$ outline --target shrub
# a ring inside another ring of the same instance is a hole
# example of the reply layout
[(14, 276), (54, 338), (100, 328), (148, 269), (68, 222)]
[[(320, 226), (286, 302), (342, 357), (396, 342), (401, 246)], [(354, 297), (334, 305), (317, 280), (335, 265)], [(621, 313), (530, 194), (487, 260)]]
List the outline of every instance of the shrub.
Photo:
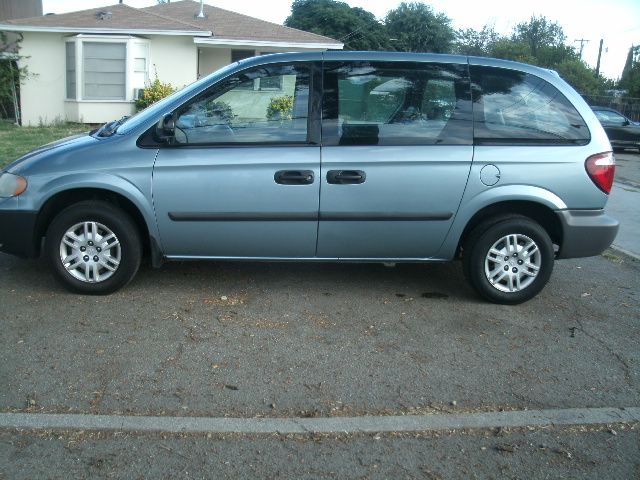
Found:
[(220, 121), (225, 123), (230, 124), (234, 117), (232, 109), (230, 105), (224, 102), (220, 101), (210, 101), (205, 104), (205, 109), (207, 117), (215, 118)]
[(161, 82), (157, 76), (156, 76), (155, 80), (147, 87), (142, 91), (140, 96), (135, 103), (137, 111), (142, 110), (175, 92), (177, 90), (170, 84)]
[(294, 100), (293, 96), (285, 95), (284, 96), (274, 97), (271, 100), (267, 109), (267, 118), (270, 120), (292, 120), (293, 108)]

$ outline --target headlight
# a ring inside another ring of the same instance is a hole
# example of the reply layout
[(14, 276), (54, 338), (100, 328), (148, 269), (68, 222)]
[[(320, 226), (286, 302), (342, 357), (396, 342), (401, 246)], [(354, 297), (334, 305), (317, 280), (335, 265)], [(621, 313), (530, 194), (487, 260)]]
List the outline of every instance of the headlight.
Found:
[(5, 198), (17, 196), (21, 194), (26, 190), (27, 186), (27, 180), (23, 177), (16, 175), (8, 173), (0, 174), (0, 198)]

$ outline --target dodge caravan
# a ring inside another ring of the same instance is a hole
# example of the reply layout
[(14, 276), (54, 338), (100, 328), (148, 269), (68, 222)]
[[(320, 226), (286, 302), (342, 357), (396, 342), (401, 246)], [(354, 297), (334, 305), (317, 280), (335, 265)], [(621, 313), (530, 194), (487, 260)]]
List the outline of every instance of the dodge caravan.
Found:
[(133, 278), (146, 252), (155, 267), (169, 260), (274, 260), (365, 262), (437, 262), (461, 259), (466, 277), (481, 296), (496, 303), (516, 304), (534, 297), (548, 282), (555, 260), (597, 255), (612, 243), (619, 223), (604, 213), (616, 166), (607, 134), (583, 99), (553, 71), (513, 62), (475, 57), (403, 53), (330, 51), (311, 53), (274, 54), (233, 63), (133, 116), (109, 123), (92, 132), (40, 147), (7, 166), (0, 175), (0, 251), (26, 257), (46, 256), (57, 279), (74, 292), (105, 295), (124, 286)]

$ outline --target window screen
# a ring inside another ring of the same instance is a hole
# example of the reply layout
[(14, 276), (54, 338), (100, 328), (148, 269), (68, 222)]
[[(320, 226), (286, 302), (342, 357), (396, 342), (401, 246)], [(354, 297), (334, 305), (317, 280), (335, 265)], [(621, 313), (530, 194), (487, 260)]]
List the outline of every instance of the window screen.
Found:
[[(176, 144), (189, 144), (303, 142), (307, 142), (307, 131), (310, 75), (308, 67), (303, 65), (272, 65), (263, 67), (252, 68), (235, 75), (205, 92), (177, 112), (175, 140)], [(256, 89), (252, 86), (262, 82), (274, 85), (280, 85), (280, 89)]]
[(327, 63), (325, 67), (323, 113), (323, 145), (391, 145), (472, 144), (471, 102), (465, 66), (434, 64), (382, 63), (356, 62), (352, 63)]
[(69, 99), (76, 99), (76, 59), (75, 50), (76, 46), (75, 42), (68, 42), (64, 45), (66, 45), (66, 97)]
[(489, 67), (471, 66), (471, 76), (474, 106), (475, 136), (476, 142), (482, 144), (584, 144), (589, 142), (590, 133), (583, 119), (566, 97), (553, 86), (539, 77), (518, 71)]
[(83, 42), (83, 70), (84, 85), (83, 98), (91, 100), (124, 100), (126, 85), (126, 43), (109, 43)]

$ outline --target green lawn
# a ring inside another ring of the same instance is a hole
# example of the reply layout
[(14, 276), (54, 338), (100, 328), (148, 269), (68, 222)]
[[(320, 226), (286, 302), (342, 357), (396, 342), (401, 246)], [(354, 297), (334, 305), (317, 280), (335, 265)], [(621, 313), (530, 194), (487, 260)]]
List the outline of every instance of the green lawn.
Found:
[(0, 168), (33, 149), (40, 146), (65, 137), (90, 130), (90, 126), (82, 124), (67, 123), (63, 123), (45, 127), (20, 127), (6, 121), (0, 121)]

